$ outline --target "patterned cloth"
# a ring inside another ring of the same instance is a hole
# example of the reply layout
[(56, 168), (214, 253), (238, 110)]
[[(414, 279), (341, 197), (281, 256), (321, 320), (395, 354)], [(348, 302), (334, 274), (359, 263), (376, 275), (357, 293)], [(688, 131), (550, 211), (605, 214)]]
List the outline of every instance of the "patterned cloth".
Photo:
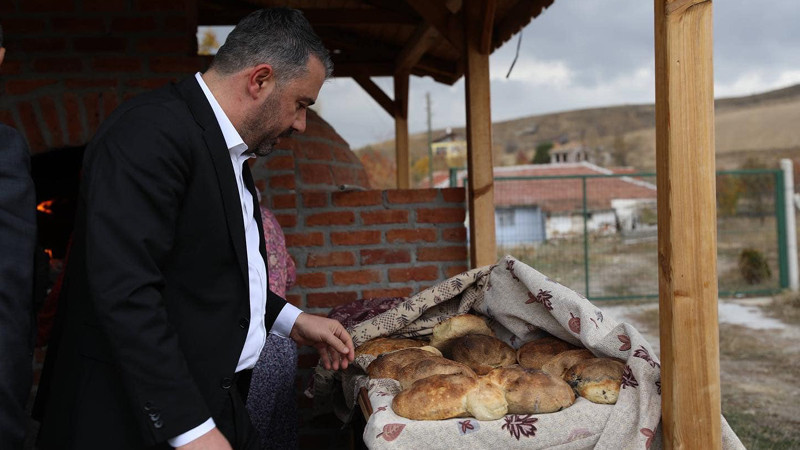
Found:
[[(269, 333), (259, 358), (253, 370), (251, 384), (246, 405), (253, 424), (258, 432), (262, 449), (297, 449), (297, 409), (294, 384), (297, 367), (297, 348), (293, 340)], [(286, 248), (284, 234), (274, 215), (262, 206), (261, 211), (268, 258), (269, 289), (283, 298), (286, 292), (295, 282), (295, 265)]]
[[(516, 348), (546, 333), (590, 349), (595, 355), (620, 358), (626, 362), (622, 386), (616, 405), (599, 405), (579, 398), (574, 405), (557, 413), (533, 415), (508, 415), (497, 421), (480, 421), (470, 418), (435, 421), (413, 421), (394, 414), (390, 403), (400, 387), (396, 381), (387, 379), (368, 380), (363, 371), (374, 358), (368, 355), (358, 357), (354, 364), (362, 369), (348, 370), (341, 378), (345, 400), (352, 409), (360, 387), (366, 387), (373, 410), (364, 431), (363, 440), (370, 449), (395, 448), (449, 449), (454, 448), (561, 448), (656, 449), (662, 446), (660, 427), (661, 407), (660, 364), (652, 348), (632, 325), (615, 321), (579, 294), (559, 284), (509, 255), (494, 265), (471, 270), (444, 281), (410, 298), (393, 309), (348, 329), (357, 345), (378, 336), (419, 337), (430, 335), (434, 325), (454, 315), (469, 312), (483, 316), (499, 338)], [(744, 448), (723, 418), (723, 447), (727, 449)], [(325, 372), (318, 369), (318, 375), (324, 378)]]

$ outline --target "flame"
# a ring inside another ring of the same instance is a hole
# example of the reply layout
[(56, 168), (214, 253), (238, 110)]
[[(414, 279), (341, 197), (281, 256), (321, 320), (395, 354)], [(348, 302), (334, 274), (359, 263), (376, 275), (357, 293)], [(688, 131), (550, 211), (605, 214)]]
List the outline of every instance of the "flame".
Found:
[(51, 207), (53, 203), (53, 200), (46, 200), (37, 205), (37, 210), (42, 212), (46, 214), (53, 214)]
[(51, 260), (53, 259), (53, 253), (51, 249), (44, 249), (44, 252), (48, 255)]

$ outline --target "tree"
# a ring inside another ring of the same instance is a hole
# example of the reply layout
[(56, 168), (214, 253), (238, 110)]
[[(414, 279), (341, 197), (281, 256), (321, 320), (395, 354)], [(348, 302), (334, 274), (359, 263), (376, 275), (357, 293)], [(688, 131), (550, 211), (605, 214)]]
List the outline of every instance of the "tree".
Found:
[(533, 160), (533, 164), (546, 164), (550, 163), (550, 151), (553, 147), (553, 143), (550, 141), (540, 142), (536, 147), (535, 154)]
[(611, 151), (611, 156), (614, 163), (619, 166), (628, 166), (628, 158), (631, 151), (631, 147), (626, 141), (624, 136), (621, 132), (616, 134), (615, 135), (614, 140)]
[(211, 28), (207, 28), (203, 33), (202, 37), (200, 41), (198, 50), (198, 54), (203, 55), (210, 55), (215, 54), (221, 45), (218, 41), (215, 32)]
[(358, 156), (362, 163), (367, 174), (371, 188), (376, 189), (394, 189), (396, 186), (396, 167), (395, 162), (391, 160), (381, 153), (370, 146), (358, 152)]

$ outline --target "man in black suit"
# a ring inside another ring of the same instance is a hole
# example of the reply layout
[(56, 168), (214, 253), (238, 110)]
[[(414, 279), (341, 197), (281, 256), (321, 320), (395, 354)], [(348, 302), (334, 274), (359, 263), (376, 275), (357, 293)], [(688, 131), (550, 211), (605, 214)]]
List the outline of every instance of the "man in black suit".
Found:
[(249, 371), (257, 360), (268, 330), (291, 337), (300, 345), (315, 345), (326, 368), (345, 368), (354, 357), (352, 339), (338, 322), (302, 312), (268, 290), (263, 235), (255, 190), (246, 159), (268, 153), (280, 137), (304, 130), (306, 113), (333, 68), (327, 51), (299, 11), (280, 8), (254, 12), (238, 24), (214, 59), (208, 71), (124, 103), (102, 125), (86, 150), (78, 212), (57, 321), (57, 343), (51, 344), (38, 404), (43, 409), (40, 448), (143, 448), (152, 446), (186, 448), (253, 448), (258, 441), (244, 407)]
[[(23, 137), (16, 129), (0, 123), (0, 448), (22, 448), (27, 426), (25, 407), (32, 383), (34, 252), (36, 237), (36, 210), (34, 185), (30, 175), (30, 153)], [(7, 50), (3, 47), (3, 34), (0, 26), (0, 66)]]

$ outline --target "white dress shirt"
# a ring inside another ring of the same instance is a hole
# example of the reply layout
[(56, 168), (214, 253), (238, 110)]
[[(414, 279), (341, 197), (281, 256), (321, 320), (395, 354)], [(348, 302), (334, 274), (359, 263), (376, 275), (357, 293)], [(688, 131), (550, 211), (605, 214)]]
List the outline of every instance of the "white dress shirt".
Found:
[[(247, 336), (235, 372), (253, 368), (266, 341), (267, 333), (264, 320), (267, 299), (268, 279), (266, 266), (259, 250), (260, 241), (259, 230), (255, 217), (253, 197), (244, 182), (242, 172), (243, 164), (255, 155), (245, 153), (248, 148), (198, 72), (195, 76), (199, 84), (211, 106), (221, 130), (229, 152), (240, 199), (246, 242), (249, 281), (250, 321)], [(272, 333), (288, 337), (296, 319), (302, 311), (293, 305), (287, 303), (276, 319), (271, 329)], [(175, 447), (186, 444), (201, 436), (215, 427), (214, 419), (210, 418), (196, 428), (167, 441), (171, 446)], [(259, 211), (258, 217), (262, 217)]]

